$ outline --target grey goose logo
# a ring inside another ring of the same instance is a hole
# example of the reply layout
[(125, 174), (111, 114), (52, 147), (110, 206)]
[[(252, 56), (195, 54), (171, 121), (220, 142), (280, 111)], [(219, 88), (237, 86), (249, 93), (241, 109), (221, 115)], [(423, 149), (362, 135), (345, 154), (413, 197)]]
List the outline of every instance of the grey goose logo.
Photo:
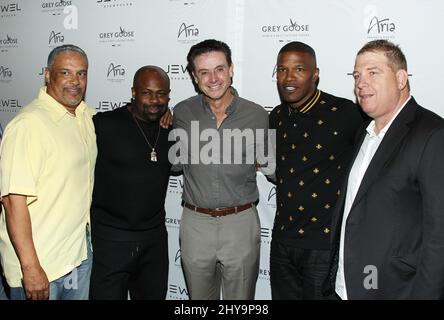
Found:
[(98, 34), (99, 38), (99, 42), (106, 43), (112, 43), (112, 46), (116, 47), (121, 46), (121, 43), (126, 42), (130, 42), (134, 41), (135, 37), (135, 31), (129, 30), (125, 28), (122, 26), (120, 26), (118, 31), (108, 32), (101, 32)]
[(133, 6), (133, 2), (126, 0), (97, 0), (96, 3), (104, 8), (114, 8), (131, 7)]
[(309, 36), (310, 28), (309, 24), (302, 23), (297, 21), (290, 18), (289, 23), (278, 25), (279, 24), (265, 25), (261, 26), (262, 37), (278, 38), (280, 42), (286, 41), (281, 38), (292, 38), (302, 36)]

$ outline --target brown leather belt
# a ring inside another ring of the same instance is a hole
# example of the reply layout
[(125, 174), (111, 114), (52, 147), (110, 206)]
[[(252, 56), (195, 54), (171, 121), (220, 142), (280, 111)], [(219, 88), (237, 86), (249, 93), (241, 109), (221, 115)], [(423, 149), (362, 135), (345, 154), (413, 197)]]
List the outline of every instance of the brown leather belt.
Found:
[(207, 214), (213, 217), (217, 217), (229, 215), (234, 213), (238, 213), (250, 208), (254, 205), (251, 203), (233, 207), (226, 207), (210, 209), (211, 208), (203, 208), (197, 207), (186, 202), (184, 202), (184, 206), (187, 208), (196, 212)]

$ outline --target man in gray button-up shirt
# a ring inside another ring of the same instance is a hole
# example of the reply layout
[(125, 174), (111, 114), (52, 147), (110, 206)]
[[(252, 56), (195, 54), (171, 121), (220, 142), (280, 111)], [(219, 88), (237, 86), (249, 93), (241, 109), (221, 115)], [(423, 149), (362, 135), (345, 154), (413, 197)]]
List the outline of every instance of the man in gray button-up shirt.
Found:
[(183, 200), (184, 204), (180, 233), (182, 264), (191, 299), (219, 299), (222, 281), (223, 299), (253, 299), (259, 266), (260, 240), (260, 224), (255, 204), (259, 196), (256, 181), (256, 170), (258, 166), (267, 174), (271, 174), (274, 169), (273, 153), (265, 154), (268, 148), (268, 113), (260, 106), (238, 96), (236, 90), (231, 87), (233, 72), (230, 49), (225, 43), (214, 40), (206, 40), (193, 46), (188, 54), (188, 67), (199, 90), (200, 94), (179, 103), (174, 109), (174, 125), (176, 136), (180, 140), (174, 153), (180, 154), (180, 163), (174, 166), (183, 170), (184, 180)]

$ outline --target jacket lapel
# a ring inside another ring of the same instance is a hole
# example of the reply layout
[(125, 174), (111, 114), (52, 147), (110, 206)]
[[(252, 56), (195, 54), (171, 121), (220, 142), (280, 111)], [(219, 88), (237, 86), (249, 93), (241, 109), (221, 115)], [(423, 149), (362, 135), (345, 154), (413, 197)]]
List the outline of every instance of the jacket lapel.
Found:
[(413, 121), (418, 106), (413, 97), (412, 97), (391, 125), (370, 163), (365, 173), (353, 203), (351, 210), (360, 202), (370, 187), (379, 176), (381, 171), (388, 163), (391, 158), (396, 155), (397, 146), (401, 143), (403, 139), (409, 130), (409, 126), (406, 125), (412, 121)]
[(344, 208), (345, 202), (345, 197), (347, 190), (348, 182), (348, 178), (353, 164), (358, 154), (363, 141), (365, 137), (366, 128), (370, 121), (365, 121), (358, 131), (355, 141), (354, 145), (355, 145), (353, 152), (352, 158), (350, 162), (340, 190), (341, 194), (337, 201), (337, 203), (334, 208), (332, 226), (332, 230), (333, 244), (338, 235), (337, 234), (338, 230), (340, 230), (340, 226), (342, 222)]

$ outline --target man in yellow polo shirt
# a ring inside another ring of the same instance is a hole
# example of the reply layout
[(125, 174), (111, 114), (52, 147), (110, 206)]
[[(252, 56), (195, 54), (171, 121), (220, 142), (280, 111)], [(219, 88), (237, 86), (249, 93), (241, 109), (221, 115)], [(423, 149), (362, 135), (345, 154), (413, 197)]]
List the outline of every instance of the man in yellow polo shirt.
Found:
[(45, 78), (46, 86), (41, 89), (37, 98), (21, 110), (5, 129), (0, 151), (0, 187), (5, 213), (0, 219), (0, 246), (1, 260), (7, 281), (11, 288), (11, 299), (88, 299), (89, 281), (92, 260), (88, 228), (94, 169), (97, 151), (92, 116), (95, 112), (83, 102), (87, 81), (88, 60), (84, 50), (72, 45), (63, 45), (54, 49), (49, 55)]

